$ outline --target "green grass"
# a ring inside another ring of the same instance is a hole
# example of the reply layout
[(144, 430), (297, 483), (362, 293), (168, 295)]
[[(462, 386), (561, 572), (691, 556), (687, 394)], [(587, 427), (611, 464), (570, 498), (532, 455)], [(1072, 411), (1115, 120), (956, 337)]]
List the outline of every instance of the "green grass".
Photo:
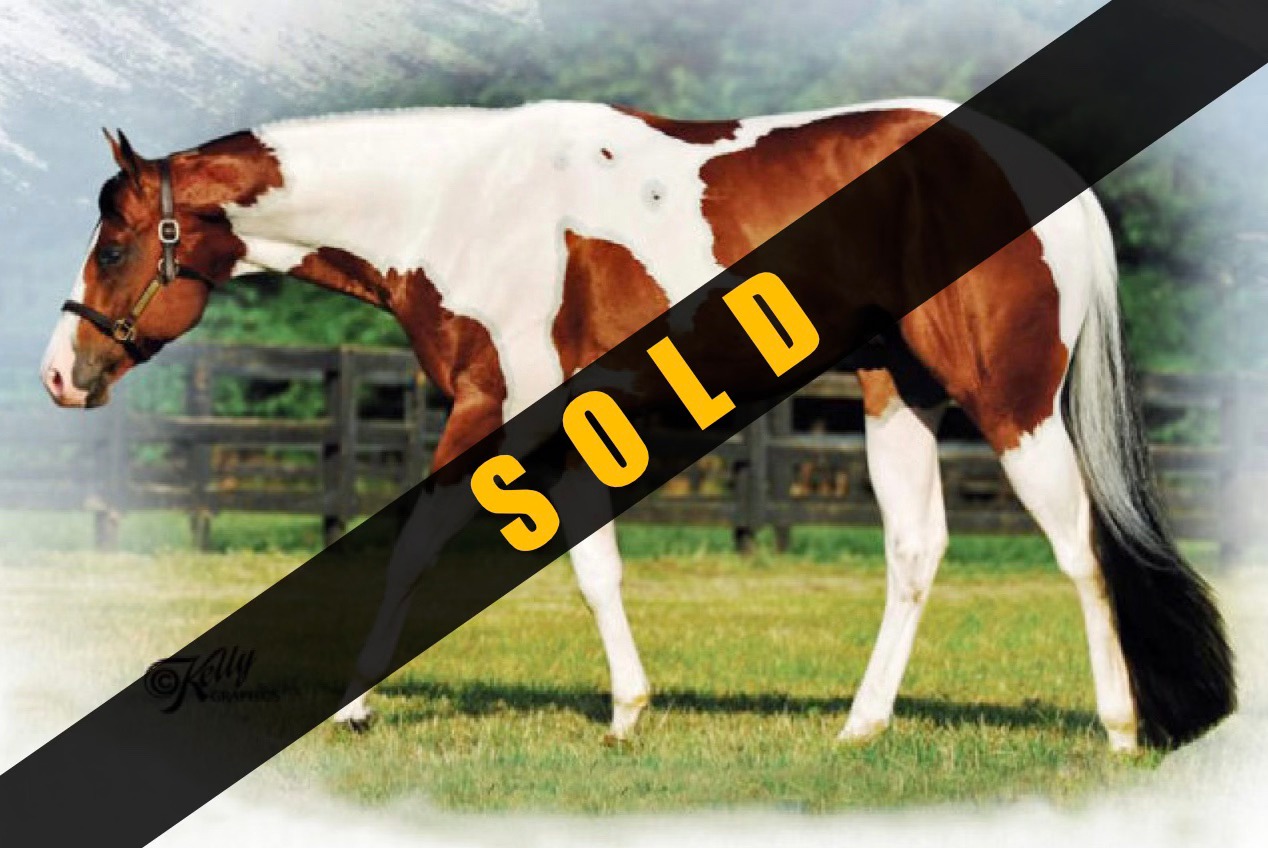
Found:
[(1010, 584), (948, 572), (934, 598), (892, 731), (872, 746), (855, 750), (833, 744), (879, 623), (884, 578), (873, 562), (835, 566), (795, 563), (759, 570), (730, 559), (702, 557), (694, 561), (651, 560), (632, 564), (628, 590), (630, 610), (657, 693), (653, 710), (630, 745), (613, 750), (599, 745), (608, 710), (602, 654), (565, 568), (556, 566), (393, 679), (374, 700), (381, 722), (366, 739), (323, 727), (290, 752), (285, 768), (319, 771), (336, 791), (376, 803), (420, 790), (447, 807), (469, 810), (541, 808), (602, 812), (761, 805), (820, 811), (850, 807), (1007, 798), (1036, 794), (1072, 799), (1111, 782), (1131, 767), (1108, 754), (1094, 717), (1077, 607), (1060, 577), (1035, 573)]
[[(722, 552), (729, 540), (723, 531), (667, 531), (635, 527), (625, 529), (627, 603), (656, 695), (633, 741), (614, 749), (600, 744), (608, 716), (606, 668), (597, 636), (565, 563), (553, 565), (390, 679), (371, 699), (379, 720), (368, 734), (355, 735), (332, 726), (319, 727), (268, 766), (272, 779), (314, 786), (364, 803), (381, 804), (421, 796), (447, 809), (615, 812), (758, 806), (820, 811), (1042, 795), (1073, 804), (1105, 787), (1137, 779), (1157, 758), (1124, 759), (1111, 755), (1097, 724), (1079, 611), (1072, 591), (1037, 539), (966, 539), (958, 543), (938, 579), (890, 732), (870, 746), (855, 749), (834, 744), (874, 639), (883, 603), (884, 575), (878, 535), (871, 531), (805, 531), (794, 538), (795, 555), (762, 554), (747, 560)], [(198, 633), (304, 559), (297, 554), (200, 554), (172, 550), (158, 555), (33, 554), (0, 559), (37, 584), (47, 580), (61, 610), (99, 637), (74, 643), (97, 663), (107, 653), (121, 678)]]
[[(211, 550), (222, 553), (281, 552), (312, 556), (322, 549), (320, 520), (313, 516), (228, 512), (217, 515), (212, 524)], [(54, 551), (81, 551), (93, 545), (93, 517), (87, 513), (0, 511), (0, 551), (12, 554)], [(991, 573), (1054, 567), (1048, 544), (1037, 535), (1000, 536), (952, 534), (946, 562)], [(733, 550), (731, 530), (725, 527), (620, 524), (621, 548), (629, 558), (698, 556), (704, 554), (729, 555)], [(844, 556), (857, 564), (869, 563), (883, 569), (881, 534), (879, 528), (845, 527), (796, 527), (787, 553), (791, 558), (826, 564), (840, 563)], [(182, 512), (148, 511), (125, 514), (120, 527), (120, 550), (135, 553), (174, 553), (188, 550), (192, 544), (188, 521)], [(1194, 564), (1210, 565), (1218, 552), (1212, 542), (1186, 542), (1181, 547)], [(754, 562), (759, 565), (783, 561), (772, 552), (773, 534), (765, 530), (757, 536), (759, 550)]]

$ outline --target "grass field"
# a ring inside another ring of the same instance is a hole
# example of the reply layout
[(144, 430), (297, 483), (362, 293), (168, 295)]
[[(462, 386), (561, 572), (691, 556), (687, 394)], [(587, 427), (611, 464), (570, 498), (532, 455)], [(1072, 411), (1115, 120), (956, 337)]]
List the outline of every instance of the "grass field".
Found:
[[(1041, 795), (1075, 803), (1105, 786), (1136, 780), (1157, 761), (1151, 756), (1127, 760), (1110, 755), (1096, 721), (1080, 617), (1074, 596), (1038, 539), (957, 539), (936, 586), (890, 732), (868, 748), (834, 744), (880, 622), (884, 584), (879, 535), (873, 531), (804, 531), (794, 537), (794, 554), (740, 558), (725, 552), (725, 532), (624, 529), (629, 610), (655, 692), (653, 705), (631, 743), (613, 749), (600, 744), (608, 714), (606, 668), (594, 628), (564, 562), (553, 565), (388, 681), (371, 700), (378, 719), (370, 733), (358, 736), (331, 726), (319, 727), (268, 767), (272, 777), (376, 805), (419, 795), (446, 809), (611, 812), (759, 806), (815, 811)], [(103, 555), (23, 552), (16, 543), (0, 556), (7, 591), (32, 605), (20, 626), (76, 630), (57, 647), (67, 664), (122, 682), (222, 617), (305, 558), (302, 540), (290, 552), (195, 554), (177, 549), (178, 524), (165, 551)], [(0, 526), (18, 540), (32, 525), (4, 517)], [(245, 548), (257, 547), (250, 520), (235, 529)], [(273, 529), (274, 541), (299, 530)]]

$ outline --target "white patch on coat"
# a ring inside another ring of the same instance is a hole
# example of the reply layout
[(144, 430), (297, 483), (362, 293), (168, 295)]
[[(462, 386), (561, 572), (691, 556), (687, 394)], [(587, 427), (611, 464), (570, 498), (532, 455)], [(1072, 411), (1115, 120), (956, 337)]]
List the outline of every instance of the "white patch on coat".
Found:
[(284, 183), (249, 206), (231, 206), (226, 212), (247, 248), (242, 267), (288, 270), (319, 246), (339, 248), (359, 256), (381, 271), (421, 269), (439, 292), (445, 309), (477, 320), (489, 331), (505, 372), (508, 412), (522, 409), (563, 380), (550, 330), (561, 303), (566, 262), (563, 229), (621, 244), (645, 267), (673, 305), (724, 270), (713, 256), (714, 235), (701, 210), (704, 187), (699, 171), (711, 158), (749, 148), (769, 132), (847, 113), (906, 108), (946, 115), (956, 104), (930, 99), (884, 101), (819, 111), (741, 119), (734, 137), (703, 145), (684, 142), (647, 125), (642, 119), (599, 104), (551, 101), (502, 110), (447, 108), (365, 113), (278, 123), (261, 128), (256, 135), (278, 155)]
[[(61, 312), (41, 361), (40, 370), (41, 380), (48, 384), (50, 373), (55, 370), (61, 376), (63, 397), (74, 403), (83, 403), (87, 393), (73, 385), (72, 377), (76, 356), (74, 342), (82, 318), (69, 312)], [(70, 300), (82, 303), (85, 297), (87, 267), (92, 255), (90, 246), (89, 252), (81, 266), (81, 270), (69, 296)], [(90, 245), (96, 245), (100, 229), (99, 224), (90, 238)]]
[(1103, 216), (1092, 215), (1089, 206), (1099, 209), (1099, 204), (1092, 191), (1088, 190), (1070, 201), (1032, 228), (1042, 244), (1043, 259), (1048, 266), (1059, 294), (1059, 337), (1068, 350), (1072, 352), (1088, 310), (1095, 277), (1099, 270), (1099, 256), (1087, 246), (1102, 238)]

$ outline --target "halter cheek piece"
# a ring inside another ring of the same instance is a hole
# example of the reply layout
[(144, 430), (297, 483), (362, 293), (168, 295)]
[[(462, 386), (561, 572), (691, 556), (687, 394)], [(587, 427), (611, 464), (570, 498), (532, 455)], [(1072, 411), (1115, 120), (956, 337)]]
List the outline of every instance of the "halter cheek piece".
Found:
[(181, 232), (179, 223), (175, 217), (174, 200), (169, 160), (159, 160), (161, 217), (156, 231), (163, 251), (156, 274), (134, 303), (125, 317), (114, 320), (83, 303), (72, 300), (65, 301), (61, 310), (76, 315), (85, 320), (104, 335), (121, 345), (137, 364), (145, 363), (157, 352), (161, 344), (147, 349), (140, 344), (136, 335), (136, 323), (159, 291), (179, 277), (193, 279), (213, 288), (214, 281), (192, 269), (183, 267), (176, 261), (176, 250), (180, 242)]

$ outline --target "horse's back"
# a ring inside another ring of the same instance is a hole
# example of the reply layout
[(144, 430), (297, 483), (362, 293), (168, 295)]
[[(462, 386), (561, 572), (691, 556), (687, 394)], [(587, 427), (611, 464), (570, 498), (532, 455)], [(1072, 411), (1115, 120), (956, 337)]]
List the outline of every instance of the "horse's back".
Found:
[[(889, 364), (911, 374), (922, 370), (967, 407), (1000, 449), (1014, 445), (1022, 432), (1052, 414), (1108, 231), (1094, 197), (1079, 198), (945, 288), (936, 268), (922, 269), (922, 256), (939, 254), (956, 236), (960, 215), (990, 213), (989, 204), (1019, 203), (1002, 172), (968, 135), (947, 133), (948, 145), (959, 145), (940, 160), (922, 164), (923, 175), (897, 174), (878, 207), (878, 220), (863, 221), (852, 235), (874, 248), (861, 273), (886, 285), (937, 293), (900, 321), (902, 343), (923, 370), (895, 357)], [(687, 122), (622, 111), (665, 137), (668, 148), (689, 151), (701, 184), (682, 214), (700, 219), (676, 230), (681, 234), (703, 224), (703, 237), (690, 249), (711, 255), (717, 269), (729, 266), (817, 206), (938, 121), (955, 103), (913, 100), (863, 104), (839, 110), (727, 121)], [(567, 373), (586, 364), (682, 297), (682, 277), (702, 285), (699, 270), (649, 260), (639, 239), (603, 238), (580, 229), (566, 231), (567, 268), (554, 337)], [(921, 181), (938, 187), (944, 177), (936, 169), (976, 169), (969, 179), (983, 188), (979, 198), (946, 198), (933, 189), (921, 194)], [(825, 287), (849, 287), (852, 268), (824, 264)], [(904, 377), (915, 395), (931, 397), (928, 378)], [(627, 151), (605, 149), (598, 155), (616, 157)]]

